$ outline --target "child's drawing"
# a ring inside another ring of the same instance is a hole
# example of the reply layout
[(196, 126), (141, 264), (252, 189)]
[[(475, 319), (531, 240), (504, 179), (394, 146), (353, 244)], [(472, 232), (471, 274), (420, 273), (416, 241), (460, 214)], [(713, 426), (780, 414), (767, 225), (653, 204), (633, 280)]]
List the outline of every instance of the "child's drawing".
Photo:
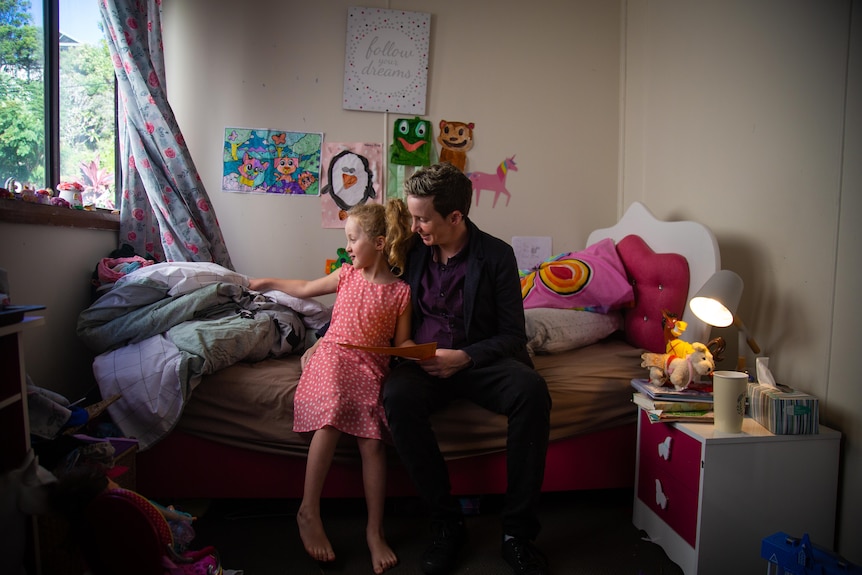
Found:
[(222, 190), (230, 192), (265, 193), (299, 195), (319, 195), (322, 134), (259, 129), (226, 128), (224, 140)]
[(347, 211), (353, 206), (369, 202), (382, 203), (381, 182), (382, 143), (340, 143), (326, 142), (323, 147), (323, 183), (321, 191), (322, 225), (326, 228), (344, 228)]

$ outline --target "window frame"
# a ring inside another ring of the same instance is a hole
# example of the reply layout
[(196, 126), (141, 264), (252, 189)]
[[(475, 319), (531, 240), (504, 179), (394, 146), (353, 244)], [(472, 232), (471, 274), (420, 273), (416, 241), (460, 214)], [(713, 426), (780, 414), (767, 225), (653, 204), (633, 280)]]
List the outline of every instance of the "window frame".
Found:
[[(60, 82), (59, 41), (60, 24), (59, 0), (40, 0), (43, 7), (43, 29), (44, 71), (45, 153), (45, 164), (46, 184), (60, 181), (60, 133), (59, 86)], [(53, 206), (16, 201), (2, 200), (0, 204), (0, 221), (15, 223), (119, 230), (119, 212), (100, 208), (92, 210), (73, 210)], [(117, 82), (115, 77), (114, 101), (115, 191), (115, 205), (119, 207), (121, 163), (119, 156), (119, 129), (117, 116), (118, 106)]]

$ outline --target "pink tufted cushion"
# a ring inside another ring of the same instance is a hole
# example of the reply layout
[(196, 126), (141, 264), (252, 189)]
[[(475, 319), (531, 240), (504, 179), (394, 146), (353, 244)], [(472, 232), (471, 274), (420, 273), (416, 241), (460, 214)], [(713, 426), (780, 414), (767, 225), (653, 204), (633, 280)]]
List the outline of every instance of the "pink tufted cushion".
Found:
[(689, 280), (689, 269), (687, 260), (681, 255), (673, 253), (656, 254), (638, 235), (628, 235), (618, 242), (616, 248), (626, 270), (626, 274), (634, 289), (635, 302), (634, 307), (624, 310), (625, 338), (631, 344), (655, 353), (665, 353), (665, 344), (662, 323), (662, 309), (681, 317), (687, 303)]

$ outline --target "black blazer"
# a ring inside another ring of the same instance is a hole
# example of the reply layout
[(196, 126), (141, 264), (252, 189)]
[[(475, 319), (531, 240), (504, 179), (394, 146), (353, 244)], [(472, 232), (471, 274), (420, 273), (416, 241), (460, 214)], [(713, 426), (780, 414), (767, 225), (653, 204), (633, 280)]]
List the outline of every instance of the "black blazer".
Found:
[[(472, 359), (474, 366), (480, 367), (492, 363), (501, 358), (512, 357), (532, 367), (533, 365), (526, 348), (525, 319), (517, 263), (513, 250), (509, 244), (480, 230), (471, 220), (466, 219), (469, 233), (466, 276), (464, 290), (464, 311), (467, 345), (462, 348)], [(422, 274), (431, 261), (433, 250), (418, 239), (408, 253), (405, 272), (402, 277), (410, 286), (413, 306), (412, 327), (413, 336), (422, 321), (418, 304)]]

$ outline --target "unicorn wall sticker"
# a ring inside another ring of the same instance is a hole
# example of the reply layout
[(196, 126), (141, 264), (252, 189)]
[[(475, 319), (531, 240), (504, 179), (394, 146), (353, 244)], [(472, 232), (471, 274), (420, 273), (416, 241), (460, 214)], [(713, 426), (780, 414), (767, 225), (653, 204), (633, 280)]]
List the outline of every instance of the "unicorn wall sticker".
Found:
[(506, 205), (508, 205), (511, 196), (506, 187), (506, 179), (508, 171), (517, 171), (514, 155), (503, 160), (499, 165), (495, 174), (480, 172), (469, 172), (466, 174), (471, 181), (476, 198), (476, 205), (478, 205), (480, 197), (480, 192), (484, 190), (490, 191), (496, 193), (491, 207), (495, 207), (501, 193), (506, 196)]

